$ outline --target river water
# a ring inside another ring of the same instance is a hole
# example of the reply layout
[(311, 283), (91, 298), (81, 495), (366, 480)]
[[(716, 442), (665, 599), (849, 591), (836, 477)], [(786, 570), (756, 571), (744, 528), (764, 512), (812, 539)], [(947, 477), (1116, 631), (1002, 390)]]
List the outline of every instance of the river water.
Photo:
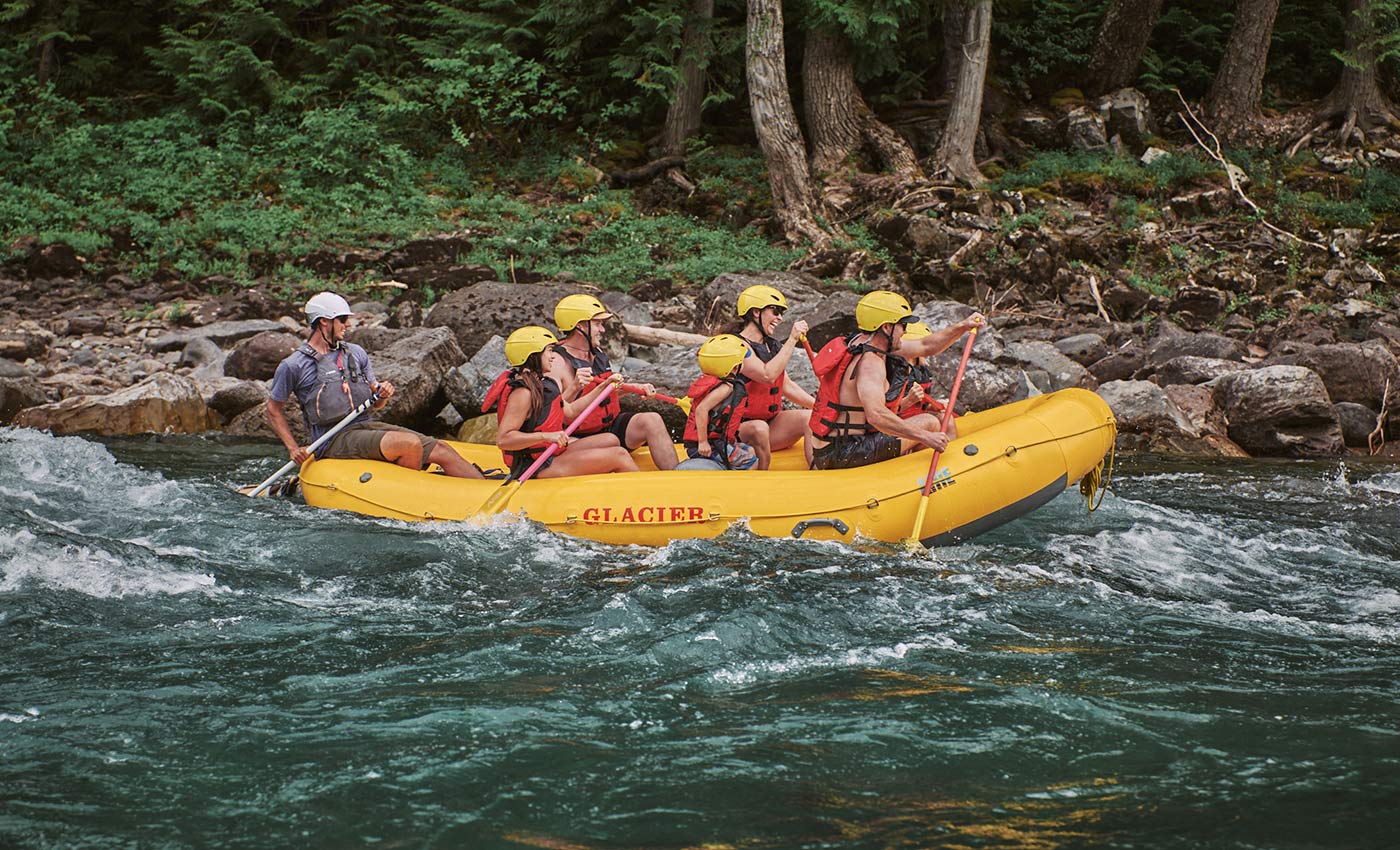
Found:
[(257, 482), (280, 463), (269, 446), (185, 438), (93, 441), (1, 430), (0, 651), (0, 847), (35, 848), (1048, 848), (1385, 848), (1400, 842), (1400, 467), (1362, 462), (1229, 463), (1137, 458), (1121, 461), (1110, 494), (1092, 515), (1076, 492), (966, 545), (915, 558), (886, 548), (758, 539), (743, 532), (654, 550), (590, 545), (521, 523), (410, 525), (237, 496), (230, 485)]

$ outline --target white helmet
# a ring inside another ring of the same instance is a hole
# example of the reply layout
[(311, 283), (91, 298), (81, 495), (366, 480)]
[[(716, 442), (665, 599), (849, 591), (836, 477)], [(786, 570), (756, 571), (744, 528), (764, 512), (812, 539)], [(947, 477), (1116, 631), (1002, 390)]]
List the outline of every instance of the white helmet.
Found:
[(323, 318), (332, 319), (353, 314), (349, 304), (344, 298), (337, 294), (328, 291), (319, 293), (311, 297), (305, 307), (308, 324), (314, 327), (317, 320)]

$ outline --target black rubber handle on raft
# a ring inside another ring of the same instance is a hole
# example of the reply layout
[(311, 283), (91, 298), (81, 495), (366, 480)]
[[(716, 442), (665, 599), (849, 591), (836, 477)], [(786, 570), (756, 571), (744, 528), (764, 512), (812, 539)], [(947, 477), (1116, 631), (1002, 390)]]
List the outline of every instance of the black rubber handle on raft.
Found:
[(847, 534), (849, 530), (848, 525), (839, 519), (823, 518), (815, 518), (800, 521), (793, 527), (792, 534), (793, 538), (801, 538), (808, 529), (815, 526), (827, 526), (834, 529), (843, 536)]

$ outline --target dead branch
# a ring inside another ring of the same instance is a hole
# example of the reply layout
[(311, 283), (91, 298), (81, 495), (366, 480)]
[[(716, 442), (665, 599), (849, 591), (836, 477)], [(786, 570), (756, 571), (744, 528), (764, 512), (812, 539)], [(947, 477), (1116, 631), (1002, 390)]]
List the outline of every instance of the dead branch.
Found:
[[(1186, 111), (1186, 116), (1178, 115), (1199, 146), (1224, 167), (1232, 191), (1258, 216), (1260, 221), (1267, 229), (1303, 245), (1313, 247), (1324, 252), (1328, 250), (1325, 245), (1305, 239), (1271, 223), (1264, 218), (1263, 212), (1253, 200), (1247, 195), (1231, 170), (1231, 163), (1224, 157), (1219, 139), (1194, 112), (1178, 89), (1175, 92)], [(1201, 132), (1210, 137), (1212, 144), (1208, 146), (1201, 136)]]
[(651, 179), (665, 171), (683, 166), (686, 157), (677, 155), (663, 157), (635, 168), (612, 173), (608, 178), (610, 187), (618, 188)]
[(1368, 436), (1368, 447), (1371, 455), (1378, 455), (1385, 443), (1384, 434), (1384, 425), (1388, 415), (1389, 400), (1391, 385), (1388, 379), (1384, 390), (1376, 427)]
[(979, 244), (981, 243), (985, 235), (983, 231), (976, 231), (968, 241), (948, 258), (947, 265), (951, 267), (958, 265), (962, 258)]
[(1095, 275), (1091, 274), (1088, 277), (1090, 289), (1092, 295), (1099, 313), (1106, 323), (1111, 324), (1111, 320), (1105, 309), (1102, 299), (1097, 280)]

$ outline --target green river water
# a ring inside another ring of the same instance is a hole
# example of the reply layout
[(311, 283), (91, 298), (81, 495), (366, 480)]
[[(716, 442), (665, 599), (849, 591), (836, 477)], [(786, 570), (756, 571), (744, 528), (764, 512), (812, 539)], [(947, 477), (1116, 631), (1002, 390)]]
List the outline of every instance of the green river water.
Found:
[(280, 463), (271, 446), (187, 438), (92, 441), (3, 429), (0, 465), (0, 848), (921, 848), (1392, 848), (1400, 837), (1400, 468), (1362, 461), (1226, 463), (1137, 458), (1120, 461), (1110, 494), (1092, 515), (1076, 492), (970, 543), (915, 558), (885, 548), (759, 539), (743, 532), (655, 549), (606, 547), (557, 536), (525, 523), (411, 525), (238, 496), (230, 486), (258, 481)]

